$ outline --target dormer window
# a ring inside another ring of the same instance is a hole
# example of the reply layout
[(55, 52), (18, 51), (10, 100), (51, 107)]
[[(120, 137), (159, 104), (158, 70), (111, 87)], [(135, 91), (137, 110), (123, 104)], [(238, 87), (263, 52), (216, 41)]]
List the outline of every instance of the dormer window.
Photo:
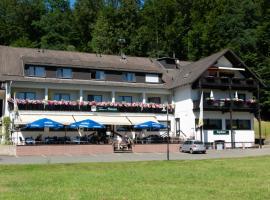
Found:
[(32, 65), (31, 66), (27, 66), (25, 69), (25, 74), (26, 76), (41, 77), (45, 77), (45, 67)]
[(57, 71), (57, 77), (60, 78), (71, 79), (72, 77), (72, 69), (70, 68), (58, 68)]
[(105, 80), (105, 72), (100, 70), (98, 70), (92, 73), (92, 78), (98, 80)]
[(135, 73), (126, 72), (124, 73), (123, 74), (123, 80), (127, 82), (136, 82), (136, 80)]

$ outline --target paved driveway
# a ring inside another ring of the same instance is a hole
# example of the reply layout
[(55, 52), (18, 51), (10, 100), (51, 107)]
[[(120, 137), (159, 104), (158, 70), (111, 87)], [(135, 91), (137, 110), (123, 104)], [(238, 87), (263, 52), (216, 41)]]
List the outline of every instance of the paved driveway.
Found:
[[(0, 156), (0, 164), (39, 164), (62, 163), (69, 163), (92, 162), (108, 162), (131, 161), (137, 161), (160, 160), (166, 160), (166, 153), (115, 153), (113, 154), (108, 154), (80, 156), (73, 156), (69, 155), (63, 156), (23, 156), (19, 157), (9, 156)], [(264, 148), (262, 149), (243, 149), (225, 150), (219, 151), (213, 150), (209, 150), (206, 154), (202, 154), (176, 153), (170, 153), (170, 160), (194, 160), (207, 159), (228, 158), (245, 157), (270, 155), (270, 148)]]

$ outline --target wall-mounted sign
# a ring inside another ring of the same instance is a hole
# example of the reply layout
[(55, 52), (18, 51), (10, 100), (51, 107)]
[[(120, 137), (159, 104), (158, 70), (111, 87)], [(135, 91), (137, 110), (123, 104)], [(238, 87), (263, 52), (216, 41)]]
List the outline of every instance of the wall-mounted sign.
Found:
[(229, 130), (214, 130), (213, 133), (215, 135), (229, 135)]
[(96, 111), (101, 112), (118, 112), (118, 108), (114, 107), (98, 107), (97, 106)]

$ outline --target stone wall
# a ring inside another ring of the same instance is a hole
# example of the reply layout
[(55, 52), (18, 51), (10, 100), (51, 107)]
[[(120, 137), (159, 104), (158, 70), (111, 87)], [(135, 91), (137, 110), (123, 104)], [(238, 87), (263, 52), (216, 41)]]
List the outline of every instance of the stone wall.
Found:
[(10, 145), (0, 145), (0, 155), (3, 156), (3, 155), (8, 156), (15, 156), (16, 154), (16, 146)]

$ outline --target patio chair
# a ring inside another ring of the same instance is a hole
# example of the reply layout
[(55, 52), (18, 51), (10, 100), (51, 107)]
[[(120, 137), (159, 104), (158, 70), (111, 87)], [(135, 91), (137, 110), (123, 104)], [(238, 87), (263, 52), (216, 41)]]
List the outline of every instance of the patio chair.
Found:
[(25, 139), (24, 141), (22, 137), (19, 137), (19, 144), (21, 145), (25, 145)]

